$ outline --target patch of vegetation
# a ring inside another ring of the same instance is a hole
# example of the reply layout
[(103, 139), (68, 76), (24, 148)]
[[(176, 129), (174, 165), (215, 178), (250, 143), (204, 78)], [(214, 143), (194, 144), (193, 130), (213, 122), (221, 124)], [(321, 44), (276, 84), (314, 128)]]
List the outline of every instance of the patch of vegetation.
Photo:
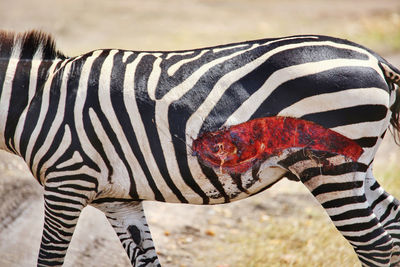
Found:
[(232, 249), (233, 253), (243, 255), (234, 265), (240, 267), (284, 266), (360, 266), (359, 262), (352, 248), (340, 234), (329, 220), (327, 215), (319, 211), (315, 211), (306, 209), (303, 213), (295, 214), (291, 217), (287, 218), (271, 218), (262, 225), (248, 225), (249, 230), (233, 237), (230, 244), (239, 244), (241, 245)]

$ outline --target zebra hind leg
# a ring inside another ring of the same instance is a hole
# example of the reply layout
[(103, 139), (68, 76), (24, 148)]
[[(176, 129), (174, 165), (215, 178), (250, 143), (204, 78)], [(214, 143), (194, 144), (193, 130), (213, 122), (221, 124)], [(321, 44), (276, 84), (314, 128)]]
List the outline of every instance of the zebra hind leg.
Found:
[(311, 192), (324, 208), (327, 213), (336, 227), (353, 247), (359, 259), (364, 266), (390, 266), (392, 252), (394, 247), (392, 238), (382, 225), (370, 206), (365, 193), (365, 186), (366, 174), (368, 167), (360, 163), (354, 162), (343, 156), (326, 152), (308, 150), (306, 151), (299, 151), (292, 154), (279, 162), (281, 166), (286, 168), (296, 175)]
[(149, 227), (146, 220), (142, 205), (142, 202), (133, 201), (125, 202), (117, 201), (119, 202), (107, 202), (99, 203), (94, 200), (93, 206), (103, 211), (117, 234), (133, 266), (140, 267), (148, 267), (161, 266), (158, 259), (151, 235)]
[(394, 247), (391, 259), (391, 266), (400, 266), (400, 202), (390, 194), (385, 191), (379, 184), (375, 179), (372, 172), (372, 165), (367, 172), (365, 187), (366, 196), (369, 203), (375, 214), (385, 230), (387, 231), (393, 240)]
[(88, 199), (86, 192), (79, 192), (68, 185), (56, 183), (51, 185), (45, 185), (44, 202), (44, 224), (41, 244), (38, 259), (38, 266), (60, 266), (63, 264), (65, 256), (82, 209), (85, 207)]

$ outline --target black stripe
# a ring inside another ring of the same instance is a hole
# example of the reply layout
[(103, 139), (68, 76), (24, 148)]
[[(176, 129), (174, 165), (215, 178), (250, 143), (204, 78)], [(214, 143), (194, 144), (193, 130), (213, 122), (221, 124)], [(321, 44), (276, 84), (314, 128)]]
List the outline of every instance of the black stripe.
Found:
[(64, 251), (66, 252), (68, 248), (66, 246), (62, 246), (58, 247), (53, 245), (47, 245), (43, 243), (42, 243), (40, 247), (45, 250), (50, 251), (50, 250), (57, 251), (59, 252)]
[(316, 176), (323, 175), (336, 176), (354, 172), (365, 172), (368, 168), (369, 167), (365, 165), (360, 163), (354, 162), (347, 162), (339, 165), (331, 166), (333, 165), (324, 164), (323, 166), (319, 167), (314, 167), (306, 169), (300, 174), (298, 175), (301, 177), (301, 181), (304, 183), (308, 181), (312, 178)]
[(50, 259), (53, 258), (59, 258), (59, 255), (46, 252), (44, 255), (40, 254), (38, 260), (38, 266), (61, 266), (63, 263), (63, 261), (55, 260)]
[[(81, 192), (74, 190), (75, 191), (62, 190), (58, 187), (54, 188), (49, 186), (46, 186), (45, 190), (47, 191), (45, 192), (52, 192), (57, 193), (63, 196), (68, 197), (66, 196), (80, 198), (80, 199), (84, 199), (88, 200), (88, 198), (85, 191), (84, 193), (83, 191), (83, 195)], [(50, 184), (49, 182), (48, 184)]]
[(311, 121), (327, 128), (331, 128), (340, 126), (360, 123), (365, 122), (371, 122), (383, 120), (386, 116), (388, 110), (386, 106), (382, 105), (360, 105), (351, 107), (316, 113), (308, 114), (300, 118), (306, 120)]
[(371, 214), (368, 212), (366, 212), (366, 209), (352, 209), (336, 215), (330, 216), (331, 220), (334, 221), (339, 221), (351, 219), (360, 217), (359, 218), (368, 216)]
[(4, 136), (7, 148), (10, 150), (15, 152), (14, 134), (20, 117), (24, 109), (28, 103), (28, 97), (30, 77), (32, 64), (32, 60), (19, 60), (17, 64), (12, 85), (10, 100), (9, 104), (8, 115), (6, 121)]
[[(52, 218), (52, 220), (56, 220), (59, 225), (60, 223), (63, 227), (68, 228), (74, 227), (77, 224), (74, 222), (70, 224), (66, 223), (65, 220), (69, 221), (73, 221), (77, 219), (80, 216), (69, 215), (62, 213), (57, 212), (48, 208), (46, 208), (45, 211), (45, 217), (49, 219), (50, 218)], [(46, 195), (46, 199), (54, 201), (60, 201), (63, 203), (70, 203), (74, 201), (68, 201), (68, 199), (64, 199), (56, 197), (54, 197), (54, 199), (47, 198), (48, 196), (47, 197)], [(57, 231), (62, 231), (61, 229), (57, 229)], [(50, 217), (53, 216), (54, 218)]]
[(371, 209), (375, 209), (376, 206), (383, 201), (385, 201), (388, 197), (388, 195), (384, 193), (374, 200), (374, 202), (370, 205)]
[(374, 191), (375, 190), (381, 186), (379, 184), (376, 180), (374, 183), (370, 188), (370, 190)]
[(293, 165), (301, 161), (308, 160), (310, 160), (310, 153), (315, 159), (319, 159), (321, 158), (326, 159), (337, 156), (338, 154), (326, 151), (321, 151), (305, 148), (303, 149), (299, 149), (298, 151), (292, 152), (285, 158), (279, 161), (278, 164), (282, 166), (287, 169), (288, 168)]
[[(212, 168), (209, 167), (205, 165), (201, 162), (199, 160), (199, 164), (204, 174), (208, 179), (210, 182), (216, 189), (219, 193), (219, 195), (218, 197), (222, 196), (224, 198), (224, 202), (226, 203), (230, 202), (230, 198), (225, 191), (225, 190), (222, 184), (221, 183), (219, 178), (215, 173)], [(212, 197), (215, 198), (217, 197)]]
[(242, 184), (242, 180), (241, 178), (242, 174), (238, 173), (230, 173), (231, 179), (232, 177), (233, 182), (237, 187), (240, 191), (248, 194), (249, 192), (244, 188)]
[(368, 200), (366, 199), (365, 195), (360, 195), (362, 196), (354, 196), (342, 198), (339, 198), (327, 201), (323, 203), (322, 202), (322, 206), (325, 208), (323, 209), (338, 208), (348, 205), (351, 205), (361, 203), (363, 203)]
[(378, 140), (378, 137), (364, 137), (357, 139), (353, 139), (357, 144), (364, 148), (365, 147), (371, 147), (375, 146)]
[[(367, 222), (366, 222), (350, 224), (339, 226), (337, 226), (337, 229), (342, 232), (357, 232), (366, 230), (370, 229), (374, 227), (378, 224), (378, 222), (376, 218), (374, 218)], [(380, 233), (383, 233), (385, 229), (377, 227), (377, 231), (378, 229)], [(358, 236), (354, 238), (362, 238), (362, 236)]]
[(391, 204), (387, 205), (386, 210), (379, 219), (380, 222), (383, 222), (390, 214), (391, 216), (393, 209), (392, 211), (393, 207), (395, 207), (394, 203), (389, 203)]
[[(364, 235), (358, 236), (350, 236), (344, 235), (345, 238), (350, 242), (355, 242), (364, 243), (370, 241), (375, 238), (381, 235), (385, 232), (383, 228), (379, 227), (373, 231)], [(358, 225), (354, 225), (354, 228), (360, 227), (365, 228), (365, 230), (372, 228), (374, 226), (372, 222), (371, 223), (363, 225), (359, 224)], [(391, 237), (386, 235), (382, 236), (379, 238), (387, 241), (391, 241)], [(383, 251), (386, 252), (388, 251)]]
[(315, 196), (326, 193), (337, 192), (349, 190), (362, 187), (363, 185), (363, 181), (354, 181), (354, 182), (334, 183), (327, 183), (323, 184), (312, 190), (312, 194)]

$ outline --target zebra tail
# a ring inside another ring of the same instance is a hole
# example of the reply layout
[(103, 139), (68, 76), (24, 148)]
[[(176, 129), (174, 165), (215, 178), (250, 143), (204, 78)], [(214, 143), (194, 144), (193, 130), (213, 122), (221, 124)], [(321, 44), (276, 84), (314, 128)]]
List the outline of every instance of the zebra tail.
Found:
[[(392, 127), (392, 132), (394, 136), (396, 142), (400, 147), (400, 71), (386, 62), (385, 63), (381, 62), (380, 61), (380, 65), (383, 71), (388, 84), (391, 84), (392, 88), (395, 88), (396, 91), (395, 94), (396, 94), (395, 101), (391, 107), (390, 108), (390, 109), (392, 113), (390, 121), (390, 123)], [(397, 84), (397, 88), (394, 87), (396, 87)]]

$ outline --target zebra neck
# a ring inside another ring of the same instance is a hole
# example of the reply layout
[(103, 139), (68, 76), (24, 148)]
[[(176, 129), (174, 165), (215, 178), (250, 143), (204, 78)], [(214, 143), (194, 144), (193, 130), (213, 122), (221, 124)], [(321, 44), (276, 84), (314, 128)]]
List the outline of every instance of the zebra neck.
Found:
[(60, 62), (60, 59), (50, 60), (43, 60), (38, 56), (31, 59), (20, 59), (17, 57), (12, 57), (6, 60), (2, 60), (1, 65), (6, 66), (5, 76), (4, 79), (0, 79), (0, 88), (1, 92), (0, 101), (0, 149), (2, 149), (20, 155), (19, 146), (20, 138), (27, 118), (26, 117), (30, 105), (33, 99), (39, 96), (38, 92), (42, 91), (45, 83), (50, 73), (55, 71), (56, 67)]

